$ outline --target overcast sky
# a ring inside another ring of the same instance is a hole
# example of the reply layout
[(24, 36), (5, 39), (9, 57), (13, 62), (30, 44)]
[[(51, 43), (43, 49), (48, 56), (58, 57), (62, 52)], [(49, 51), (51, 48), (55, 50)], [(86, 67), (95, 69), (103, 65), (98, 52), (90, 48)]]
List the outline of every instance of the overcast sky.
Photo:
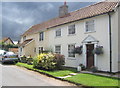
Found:
[[(33, 25), (38, 24), (42, 22), (55, 17), (58, 16), (59, 7), (64, 4), (62, 3), (64, 2), (2, 2), (2, 14), (0, 11), (0, 16), (2, 16), (2, 37), (10, 37), (14, 40), (18, 40), (20, 39), (20, 35), (24, 33), (27, 30)], [(69, 12), (79, 9), (82, 7), (84, 7), (94, 3), (95, 2), (67, 2), (67, 4), (69, 7)], [(1, 7), (1, 2), (0, 5)]]

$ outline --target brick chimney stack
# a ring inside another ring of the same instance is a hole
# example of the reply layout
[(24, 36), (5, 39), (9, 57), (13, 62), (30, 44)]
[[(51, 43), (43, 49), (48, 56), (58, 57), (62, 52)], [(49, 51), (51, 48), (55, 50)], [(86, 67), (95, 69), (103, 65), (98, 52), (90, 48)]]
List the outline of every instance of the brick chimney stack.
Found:
[(59, 17), (62, 17), (68, 14), (68, 5), (67, 7), (66, 1), (63, 3), (65, 4), (59, 7)]

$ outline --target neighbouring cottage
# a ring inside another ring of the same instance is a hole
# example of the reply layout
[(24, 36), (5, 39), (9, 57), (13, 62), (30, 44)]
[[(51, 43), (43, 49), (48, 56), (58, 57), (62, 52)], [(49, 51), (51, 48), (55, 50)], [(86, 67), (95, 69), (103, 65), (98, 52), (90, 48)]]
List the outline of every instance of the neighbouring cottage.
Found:
[(68, 12), (68, 7), (65, 2), (64, 5), (59, 8), (59, 16), (57, 17), (42, 23), (33, 26), (22, 35), (21, 36), (21, 43), (19, 47), (19, 56), (23, 55), (27, 56), (30, 55), (34, 57), (36, 55), (43, 51), (47, 50), (51, 51), (65, 55), (65, 66), (73, 67), (77, 67), (80, 63), (84, 65), (88, 68), (94, 66), (98, 67), (98, 70), (103, 71), (113, 72), (117, 72), (119, 71), (118, 66), (120, 62), (120, 41), (118, 41), (118, 40), (120, 36), (120, 25), (120, 2), (110, 2), (102, 1), (104, 2), (99, 2), (95, 4), (80, 9), (72, 12)]
[[(18, 54), (18, 44), (16, 42), (14, 43), (14, 41), (10, 37), (5, 37), (0, 40), (0, 49), (3, 49), (8, 51), (10, 51), (15, 53)], [(16, 43), (16, 44), (15, 43)], [(8, 46), (7, 45), (8, 45)]]
[(14, 43), (10, 37), (5, 37), (1, 39), (0, 42), (0, 43), (9, 44), (14, 44)]

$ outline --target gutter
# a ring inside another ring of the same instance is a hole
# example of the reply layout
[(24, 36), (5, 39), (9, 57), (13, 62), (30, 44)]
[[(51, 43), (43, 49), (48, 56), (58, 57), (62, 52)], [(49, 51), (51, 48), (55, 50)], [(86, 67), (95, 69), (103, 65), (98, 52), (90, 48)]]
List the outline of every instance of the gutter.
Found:
[(110, 13), (108, 13), (109, 19), (109, 44), (110, 48), (109, 46), (110, 50), (109, 52), (110, 54), (110, 73), (112, 73), (112, 41), (111, 28), (111, 17)]

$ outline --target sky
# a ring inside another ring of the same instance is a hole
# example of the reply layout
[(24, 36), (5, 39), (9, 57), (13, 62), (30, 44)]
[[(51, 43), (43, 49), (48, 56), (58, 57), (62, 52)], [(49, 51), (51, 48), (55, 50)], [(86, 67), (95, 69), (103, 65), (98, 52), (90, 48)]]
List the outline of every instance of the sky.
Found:
[[(2, 26), (2, 28), (0, 28), (1, 31), (2, 29), (2, 37), (9, 37), (13, 40), (16, 41), (20, 40), (20, 35), (24, 33), (26, 31), (32, 26), (36, 24), (39, 24), (43, 22), (58, 16), (59, 11), (59, 7), (65, 3), (63, 2), (2, 2), (1, 4), (0, 2), (0, 7), (2, 7), (2, 9), (0, 11), (0, 22), (2, 17), (2, 22), (0, 23), (2, 23), (0, 27)], [(67, 2), (67, 4), (69, 7), (69, 12), (77, 10), (81, 8), (92, 4), (96, 2)]]

